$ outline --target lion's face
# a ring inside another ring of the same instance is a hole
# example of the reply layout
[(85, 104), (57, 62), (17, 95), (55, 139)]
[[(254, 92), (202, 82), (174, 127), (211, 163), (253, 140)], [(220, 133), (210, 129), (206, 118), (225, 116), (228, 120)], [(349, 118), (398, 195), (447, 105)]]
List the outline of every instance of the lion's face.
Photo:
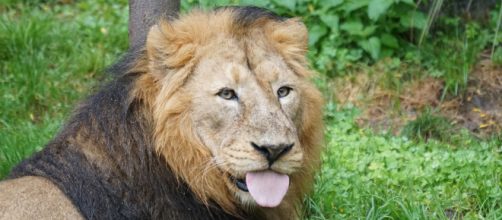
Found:
[(302, 108), (301, 99), (304, 82), (290, 69), (280, 56), (272, 51), (257, 47), (246, 51), (240, 46), (244, 43), (227, 39), (217, 43), (218, 47), (212, 48), (211, 53), (201, 58), (192, 76), (185, 87), (192, 97), (191, 106), (191, 117), (198, 136), (204, 144), (212, 153), (213, 161), (219, 169), (226, 173), (228, 177), (222, 179), (232, 192), (236, 194), (242, 202), (250, 204), (255, 203), (248, 191), (246, 183), (246, 174), (253, 171), (259, 171), (270, 170), (279, 174), (290, 175), (302, 167), (303, 151), (298, 135), (299, 116)]
[(229, 8), (213, 12), (193, 12), (169, 23), (161, 23), (151, 29), (147, 39), (147, 63), (136, 67), (147, 72), (137, 83), (136, 97), (143, 97), (143, 102), (152, 109), (155, 132), (153, 136), (156, 151), (165, 158), (171, 170), (187, 183), (199, 199), (206, 204), (213, 200), (228, 212), (235, 212), (237, 206), (246, 207), (257, 205), (266, 207), (285, 206), (296, 210), (303, 197), (312, 184), (314, 171), (319, 163), (320, 143), (322, 136), (322, 99), (318, 90), (309, 82), (310, 72), (306, 67), (306, 56), (307, 32), (305, 26), (296, 19), (279, 19), (267, 12), (252, 8)]

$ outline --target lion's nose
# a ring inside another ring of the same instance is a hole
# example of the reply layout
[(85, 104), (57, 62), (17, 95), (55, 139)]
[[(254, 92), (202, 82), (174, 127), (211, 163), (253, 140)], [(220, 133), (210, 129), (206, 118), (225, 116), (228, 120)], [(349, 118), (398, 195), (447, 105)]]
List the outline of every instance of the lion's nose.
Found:
[(269, 164), (270, 165), (271, 165), (278, 159), (283, 155), (287, 153), (294, 145), (294, 143), (290, 144), (267, 145), (257, 145), (256, 143), (252, 142), (251, 143), (252, 147), (263, 155), (268, 160)]

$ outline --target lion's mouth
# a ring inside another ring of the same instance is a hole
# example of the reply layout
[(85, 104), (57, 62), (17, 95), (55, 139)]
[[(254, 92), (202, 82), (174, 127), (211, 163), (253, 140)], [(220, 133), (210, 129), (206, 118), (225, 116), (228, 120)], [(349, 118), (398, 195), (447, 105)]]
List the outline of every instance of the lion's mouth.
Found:
[(230, 180), (235, 184), (237, 188), (245, 192), (249, 192), (245, 179), (238, 179), (235, 177), (231, 175), (229, 175)]

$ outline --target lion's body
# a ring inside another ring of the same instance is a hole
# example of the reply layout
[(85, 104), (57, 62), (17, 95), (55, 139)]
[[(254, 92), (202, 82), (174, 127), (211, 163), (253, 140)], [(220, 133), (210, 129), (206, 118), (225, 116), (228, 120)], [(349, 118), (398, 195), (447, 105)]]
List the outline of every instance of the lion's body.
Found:
[[(88, 219), (291, 219), (299, 218), (302, 199), (311, 188), (314, 174), (320, 160), (320, 141), (322, 137), (321, 95), (311, 84), (305, 58), (307, 31), (297, 20), (281, 18), (263, 9), (231, 7), (209, 12), (193, 12), (170, 23), (161, 23), (150, 31), (145, 48), (131, 52), (111, 69), (116, 78), (79, 107), (59, 134), (41, 151), (14, 168), (8, 180), (0, 184), (0, 199), (17, 194), (31, 195), (20, 200), (19, 206), (1, 200), (0, 211), (6, 210), (4, 217), (11, 218), (29, 209), (31, 217), (41, 210), (41, 217), (65, 213), (70, 217), (80, 215)], [(264, 195), (248, 191), (247, 187), (264, 187), (246, 180), (247, 176), (264, 180), (275, 180), (280, 177), (288, 179), (285, 197), (276, 199), (277, 205), (257, 201)], [(269, 158), (272, 147), (290, 146), (275, 158)], [(16, 182), (22, 182), (26, 187), (19, 187)]]

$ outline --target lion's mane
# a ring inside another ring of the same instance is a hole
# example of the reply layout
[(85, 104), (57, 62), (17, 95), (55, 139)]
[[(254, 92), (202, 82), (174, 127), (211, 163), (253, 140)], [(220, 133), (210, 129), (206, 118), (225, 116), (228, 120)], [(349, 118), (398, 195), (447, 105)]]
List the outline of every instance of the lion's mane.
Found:
[[(252, 7), (227, 7), (210, 12), (194, 11), (174, 21), (162, 22), (151, 29), (145, 48), (133, 49), (122, 60), (110, 69), (114, 79), (80, 106), (56, 138), (49, 143), (45, 149), (19, 165), (12, 172), (10, 178), (31, 175), (46, 177), (53, 182), (69, 197), (86, 218), (113, 219), (131, 218), (194, 219), (258, 218), (267, 216), (284, 217), (298, 212), (303, 199), (313, 185), (314, 173), (319, 166), (322, 132), (321, 95), (314, 89), (303, 91), (301, 118), (298, 135), (305, 152), (302, 169), (291, 175), (292, 186), (282, 205), (273, 209), (250, 208), (240, 205), (221, 181), (222, 173), (211, 164), (212, 153), (200, 142), (190, 119), (190, 98), (183, 95), (183, 86), (197, 62), (202, 52), (197, 50), (199, 44), (203, 44), (212, 34), (226, 33), (230, 36), (246, 36), (248, 30), (260, 27), (289, 67), (304, 78), (310, 76), (305, 57), (307, 37), (305, 27), (297, 21), (287, 20), (268, 11)], [(159, 77), (159, 71), (170, 70), (166, 77)]]

